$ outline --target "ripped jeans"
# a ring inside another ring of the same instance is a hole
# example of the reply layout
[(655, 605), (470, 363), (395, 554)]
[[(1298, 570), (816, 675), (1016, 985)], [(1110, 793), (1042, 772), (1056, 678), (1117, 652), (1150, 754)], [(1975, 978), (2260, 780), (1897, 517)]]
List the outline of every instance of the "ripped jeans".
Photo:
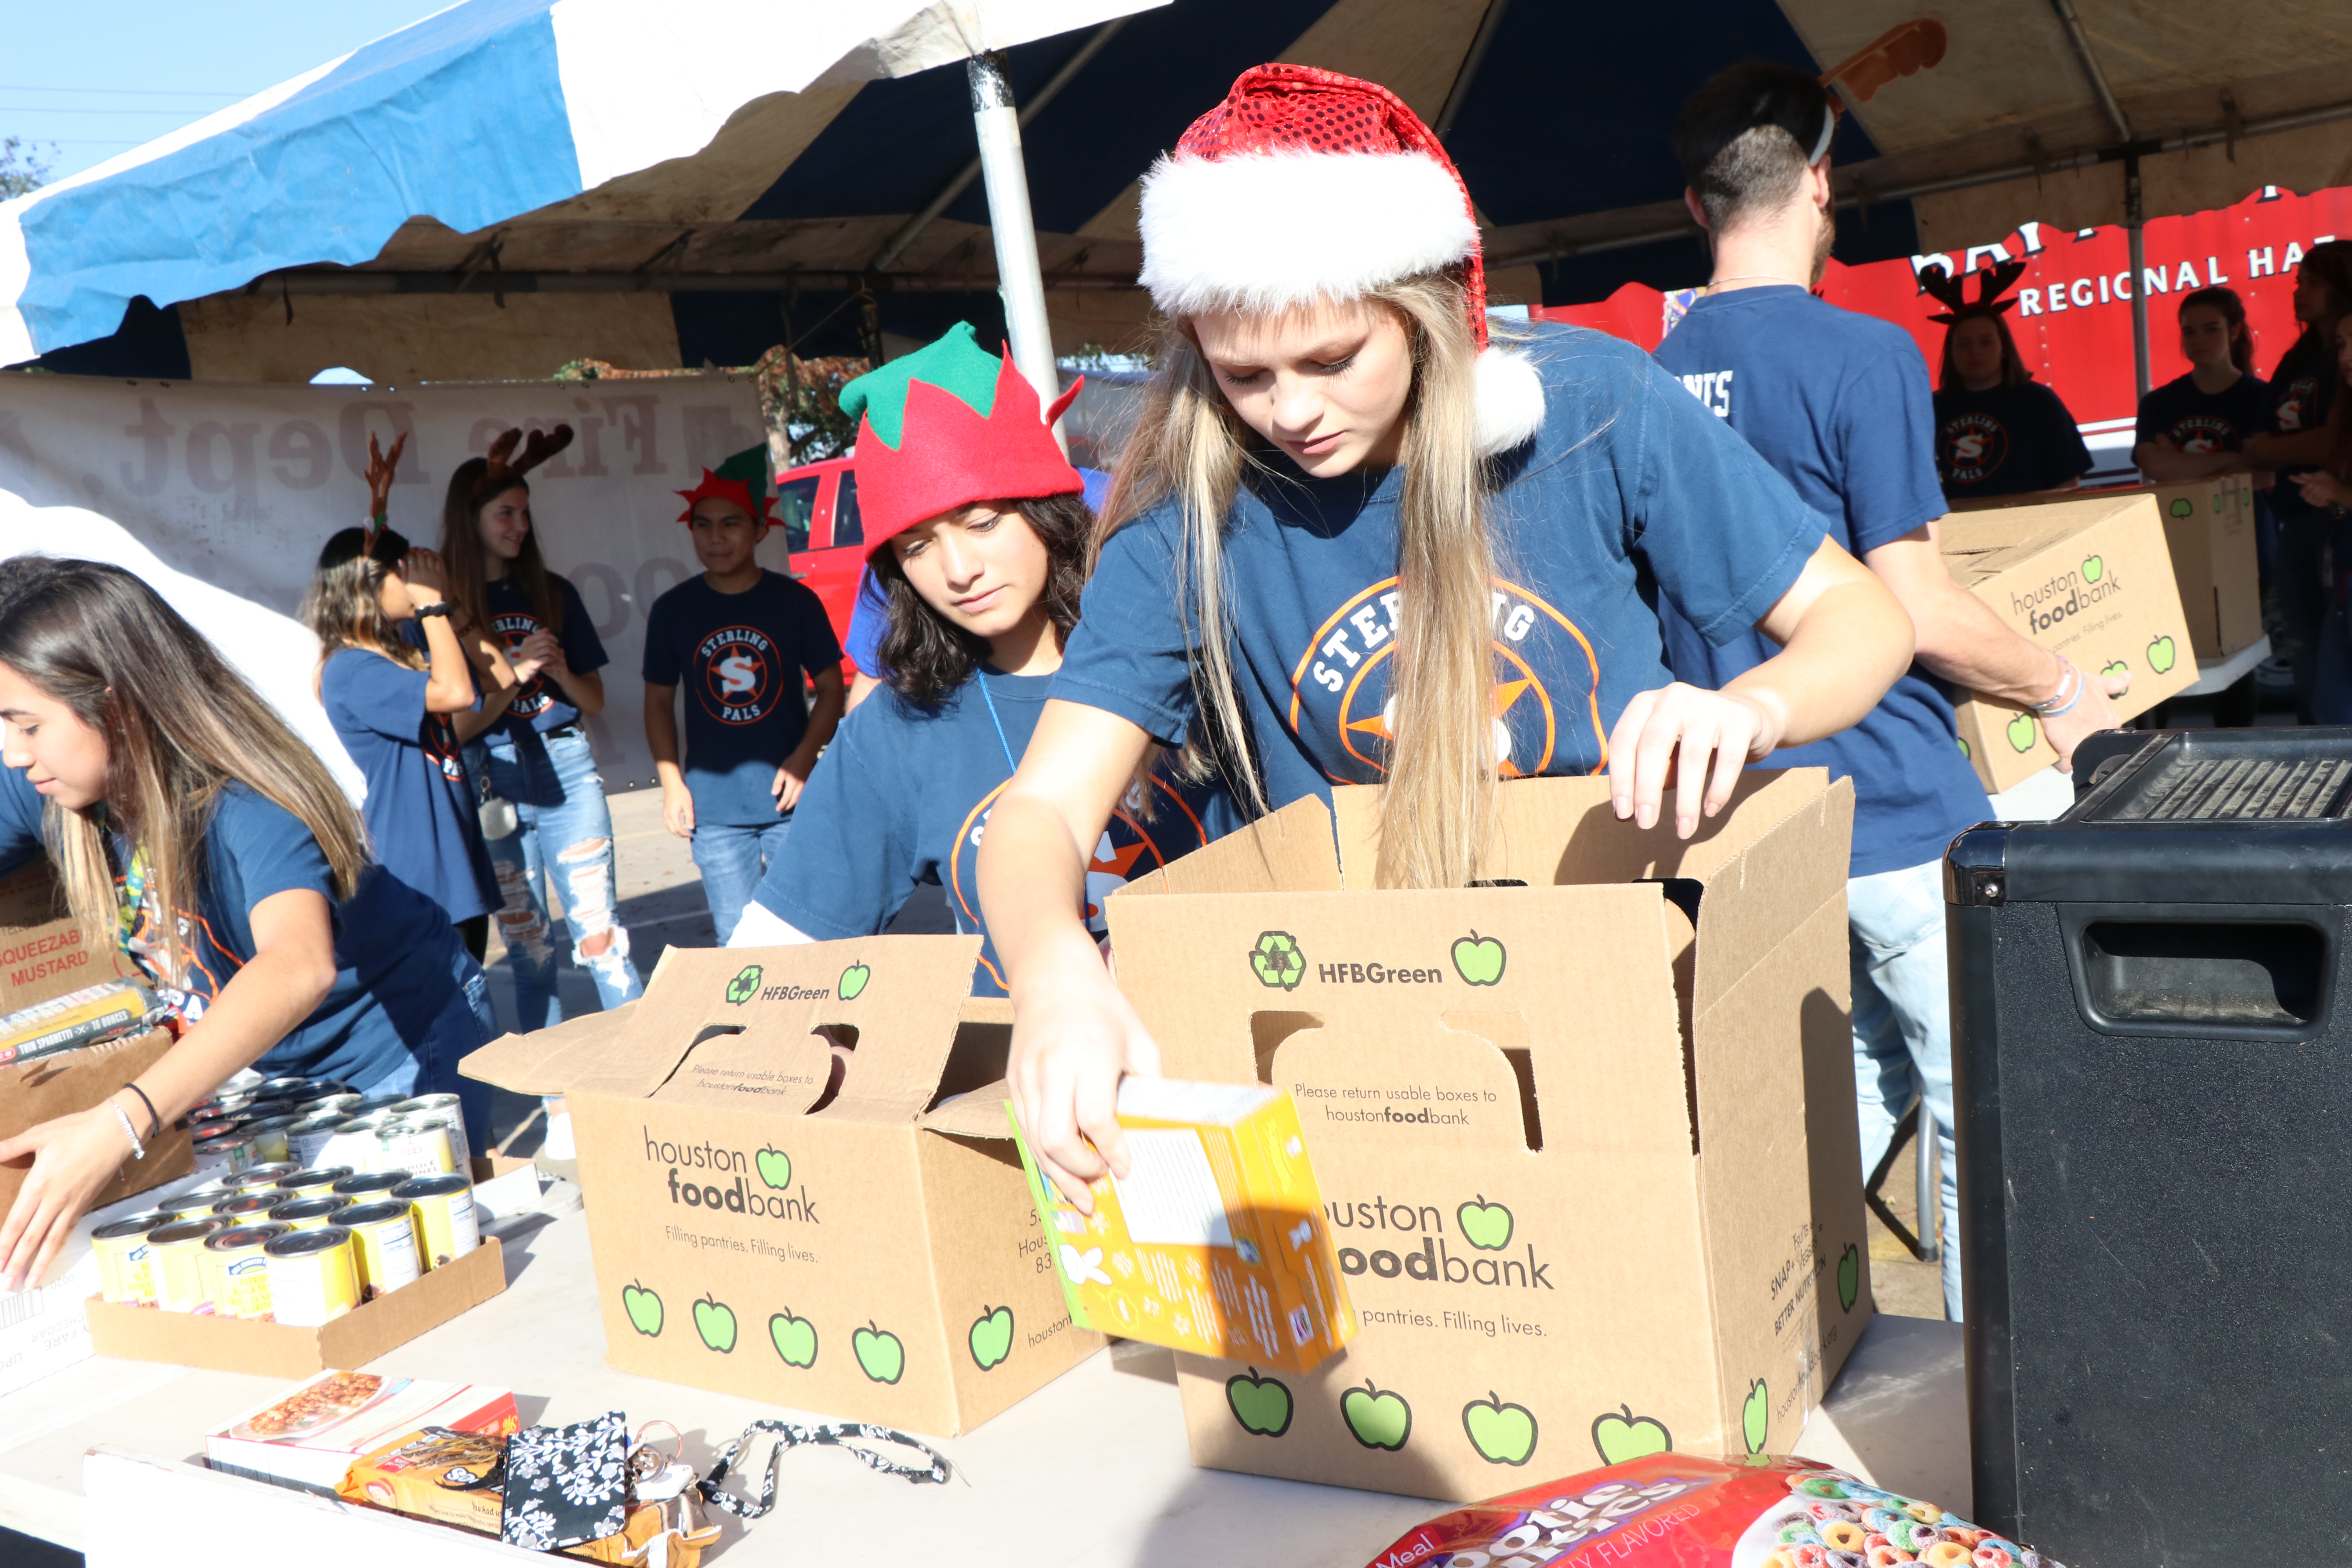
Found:
[(614, 916), (615, 862), (610, 814), (586, 736), (577, 731), (520, 741), (500, 731), (474, 750), (493, 790), (514, 804), (520, 823), (514, 834), (488, 843), (504, 903), (495, 916), (514, 979), (520, 1029), (526, 1032), (562, 1022), (562, 1013), (555, 984), (556, 952), (544, 888), (553, 879), (572, 940), (574, 962), (590, 972), (604, 1008), (611, 1008), (642, 994), (641, 978), (629, 958), (628, 933)]

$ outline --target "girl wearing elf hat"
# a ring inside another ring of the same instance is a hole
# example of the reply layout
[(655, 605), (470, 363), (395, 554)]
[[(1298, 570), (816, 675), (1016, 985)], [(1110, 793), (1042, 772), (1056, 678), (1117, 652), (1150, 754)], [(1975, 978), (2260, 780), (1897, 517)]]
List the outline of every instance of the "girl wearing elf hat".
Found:
[[(1083, 499), (1083, 478), (1056, 447), (1048, 426), (1068, 402), (1067, 395), (1041, 419), (1036, 394), (1011, 363), (978, 347), (971, 326), (961, 322), (939, 341), (845, 385), (843, 411), (860, 419), (855, 468), (871, 566), (887, 605), (878, 656), (885, 685), (845, 721), (802, 796), (788, 853), (772, 863), (728, 945), (742, 947), (848, 938), (881, 931), (919, 882), (943, 883), (959, 931), (984, 933), (974, 874), (982, 834), (1036, 725), (1076, 617), (1096, 518)], [(1217, 788), (1183, 787), (1154, 773), (1118, 792), (1088, 842), (1071, 910), (1092, 942), (1102, 935), (1101, 903), (1111, 890), (1235, 825), (1229, 802)], [(973, 978), (974, 994), (1004, 995), (1002, 964), (985, 942)]]
[[(1903, 610), (1748, 445), (1635, 347), (1591, 332), (1542, 325), (1511, 346), (1489, 342), (1478, 229), (1464, 184), (1431, 132), (1389, 91), (1325, 71), (1277, 64), (1248, 70), (1143, 181), (1141, 279), (1168, 320), (1157, 380), (1121, 461), (1082, 619), (1020, 773), (999, 804), (982, 857), (982, 900), (1017, 1010), (1010, 1087), (1033, 1145), (1080, 1204), (1085, 1180), (1126, 1159), (1111, 1108), (1119, 1074), (1157, 1070), (1158, 1051), (1070, 913), (1087, 845), (1150, 745), (1199, 742), (1236, 759), (1235, 789), (1258, 811), (1346, 783), (1383, 783), (1378, 879), (1384, 887), (1460, 887), (1478, 877), (1496, 777), (1610, 772), (1617, 814), (1654, 826), (1671, 777), (1681, 836), (1725, 805), (1742, 765), (1854, 723), (1909, 663), (1912, 630)], [(1662, 595), (1713, 641), (1760, 629), (1784, 650), (1717, 693), (1671, 681), (1653, 602)]]

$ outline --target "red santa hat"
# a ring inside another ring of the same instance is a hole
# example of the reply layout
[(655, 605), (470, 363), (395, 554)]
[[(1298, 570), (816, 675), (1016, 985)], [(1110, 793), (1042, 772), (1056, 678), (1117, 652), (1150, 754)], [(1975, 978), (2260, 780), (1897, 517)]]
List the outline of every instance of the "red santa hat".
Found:
[(1281, 310), (1323, 300), (1348, 300), (1408, 277), (1455, 268), (1467, 288), (1470, 324), (1479, 349), (1476, 368), (1477, 431), (1481, 452), (1499, 452), (1527, 441), (1541, 426), (1546, 409), (1541, 381), (1530, 361), (1488, 342), (1483, 256), (1476, 220), (1462, 178), (1434, 135), (1401, 100), (1375, 84), (1313, 68), (1272, 63), (1244, 72), (1223, 102), (1198, 119), (1143, 180), (1140, 225), (1145, 257), (1139, 278), (1163, 312), (1178, 317), (1214, 310)]

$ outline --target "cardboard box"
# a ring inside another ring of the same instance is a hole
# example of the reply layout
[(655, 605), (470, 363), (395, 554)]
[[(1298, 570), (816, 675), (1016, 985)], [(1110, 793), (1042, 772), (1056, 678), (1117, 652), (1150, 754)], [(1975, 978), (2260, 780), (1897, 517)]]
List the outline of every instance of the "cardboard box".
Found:
[[(2200, 660), (2217, 660), (2252, 645), (2265, 635), (2262, 621), (2252, 474), (2240, 472), (2189, 481), (2079, 491), (2080, 499), (2102, 499), (2142, 494), (2153, 496), (2163, 519), (2168, 547), (2194, 653)], [(2000, 509), (2048, 501), (2049, 498), (2028, 495), (1959, 501), (1955, 512)]]
[[(1345, 1352), (1303, 1375), (1179, 1354), (1180, 1384), (1196, 1464), (1437, 1499), (1487, 1497), (1522, 1474), (1569, 1474), (1664, 1445), (1692, 1453), (1785, 1452), (1872, 1316), (1852, 1066), (1845, 900), (1853, 790), (1811, 769), (1748, 773), (1729, 809), (1687, 843), (1615, 821), (1605, 780), (1549, 778), (1502, 784), (1487, 876), (1528, 885), (1429, 891), (1366, 891), (1376, 858), (1375, 788), (1339, 788), (1332, 811), (1306, 799), (1118, 892), (1107, 904), (1121, 986), (1158, 1040), (1170, 1076), (1276, 1084), (1297, 1098), (1360, 1332)], [(1269, 944), (1302, 963), (1255, 963)]]
[[(0, 881), (0, 1014), (41, 1003), (105, 979), (132, 976), (108, 931), (89, 937), (62, 910), (47, 862), (35, 862)], [(151, 1067), (173, 1043), (166, 1032), (152, 1029), (136, 1037), (0, 1068), (0, 1138), (9, 1137), (42, 1121), (95, 1106)], [(91, 1205), (96, 1208), (193, 1173), (193, 1160), (185, 1125), (174, 1125), (146, 1143), (146, 1158), (128, 1160)], [(11, 1207), (30, 1167), (0, 1167), (0, 1215)]]
[[(2122, 718), (2135, 717), (2198, 679), (2195, 654), (2157, 503), (2146, 491), (2095, 492), (2067, 500), (1954, 513), (1938, 524), (1939, 544), (1950, 574), (2021, 637), (2065, 656), (2086, 676), (2118, 670), (2131, 676), (2130, 689), (2113, 702)], [(2055, 763), (2056, 755), (2032, 710), (1976, 693), (1955, 706), (1959, 741), (1989, 793), (1999, 794)]]
[(1117, 1117), (1127, 1136), (1131, 1172), (1094, 1181), (1092, 1214), (1083, 1213), (1050, 1184), (1015, 1126), (1015, 1136), (1039, 1212), (1049, 1220), (1063, 1291), (1075, 1323), (1146, 1343), (1304, 1373), (1345, 1346), (1357, 1331), (1294, 1100), (1267, 1086), (1127, 1078), (1118, 1087)]
[[(466, 1074), (517, 1091), (569, 1098), (610, 1364), (626, 1371), (831, 1415), (949, 1436), (978, 1425), (1076, 1363), (1103, 1342), (1071, 1324), (1003, 1108), (1010, 1007), (968, 999), (977, 937), (901, 936), (761, 950), (667, 950), (637, 1004), (486, 1046), (461, 1064)], [(831, 1039), (854, 1046), (836, 1096), (827, 1100)]]
[(212, 1468), (334, 1498), (352, 1462), (425, 1426), (510, 1436), (520, 1426), (518, 1408), (510, 1390), (339, 1370), (324, 1372), (205, 1434), (205, 1460)]
[(289, 1378), (304, 1377), (328, 1369), (358, 1367), (505, 1290), (503, 1253), (497, 1239), (486, 1237), (473, 1252), (319, 1327), (305, 1327), (119, 1304), (93, 1296), (86, 1303), (92, 1345), (98, 1354)]
[(100, 1276), (89, 1235), (93, 1228), (139, 1213), (156, 1201), (153, 1193), (142, 1192), (86, 1214), (39, 1283), (0, 1299), (0, 1397), (95, 1355), (84, 1307), (87, 1299), (100, 1290)]

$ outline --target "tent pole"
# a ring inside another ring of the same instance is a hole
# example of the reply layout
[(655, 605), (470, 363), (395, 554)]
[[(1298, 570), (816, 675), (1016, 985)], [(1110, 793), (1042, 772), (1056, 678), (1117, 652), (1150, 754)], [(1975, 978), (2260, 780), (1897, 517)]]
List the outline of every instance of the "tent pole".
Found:
[(2142, 182), (2139, 157), (2135, 152), (2125, 158), (2126, 193), (2126, 223), (2131, 274), (2131, 301), (2137, 395), (2144, 398), (2151, 389), (2150, 342), (2145, 286), (2146, 275)]
[[(1014, 363), (1037, 392), (1041, 404), (1048, 405), (1060, 395), (1023, 157), (1019, 118), (1001, 53), (989, 52), (971, 57), (967, 67), (981, 163), (984, 178), (1002, 298)], [(1067, 444), (1057, 427), (1055, 440)]]

